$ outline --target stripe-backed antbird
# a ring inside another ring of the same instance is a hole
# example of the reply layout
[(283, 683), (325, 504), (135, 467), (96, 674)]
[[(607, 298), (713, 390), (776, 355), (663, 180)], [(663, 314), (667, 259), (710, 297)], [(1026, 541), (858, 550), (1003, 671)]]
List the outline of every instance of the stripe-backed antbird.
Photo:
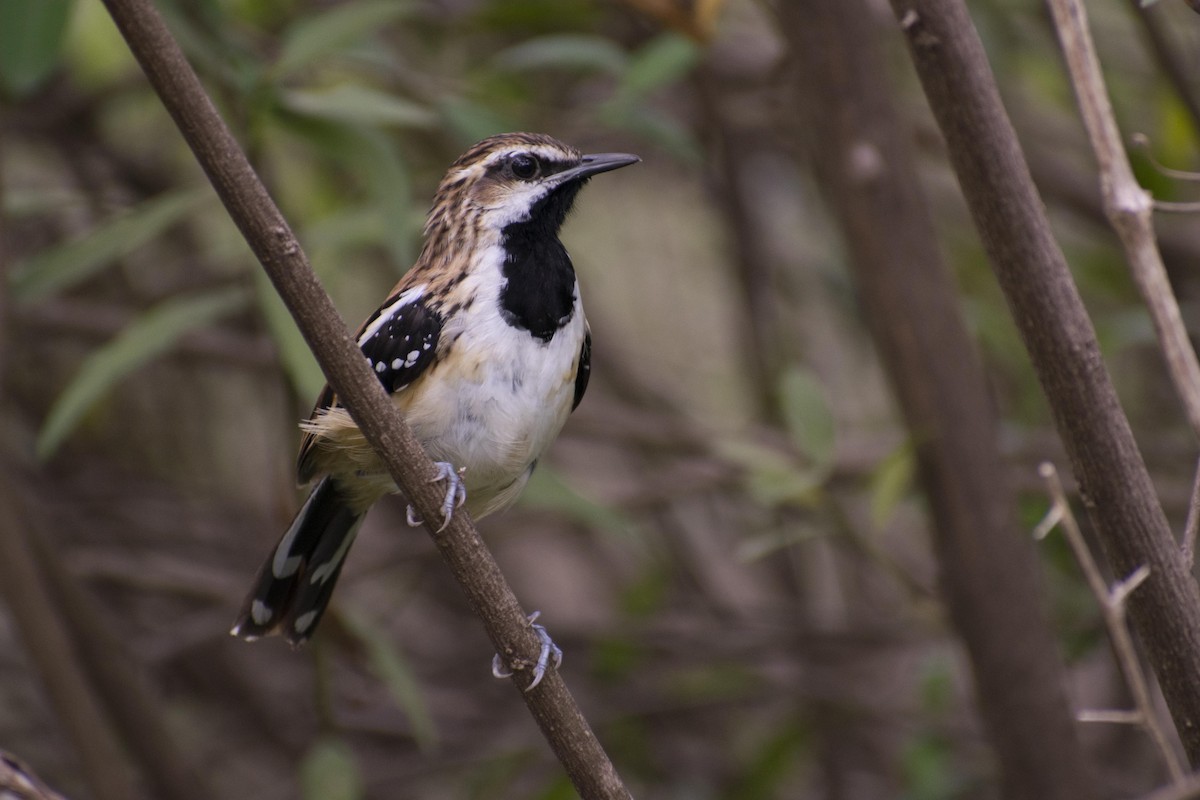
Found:
[[(439, 186), (425, 226), (425, 240), (419, 259), (359, 331), (357, 341), (371, 366), (435, 464), (446, 487), (443, 526), (461, 504), (477, 519), (510, 506), (521, 492), (537, 462), (584, 394), (588, 382), (591, 341), (573, 266), (557, 234), (581, 187), (594, 175), (638, 162), (637, 156), (615, 153), (587, 155), (544, 134), (512, 133), (485, 138), (453, 163)], [(325, 387), (306, 423), (298, 460), (298, 480), (315, 485), (293, 521), (263, 565), (231, 633), (247, 639), (279, 632), (295, 645), (308, 640), (324, 612), (350, 546), (369, 507), (398, 488), (331, 388)], [(419, 525), (410, 505), (408, 521)], [(546, 648), (553, 647), (538, 625)]]

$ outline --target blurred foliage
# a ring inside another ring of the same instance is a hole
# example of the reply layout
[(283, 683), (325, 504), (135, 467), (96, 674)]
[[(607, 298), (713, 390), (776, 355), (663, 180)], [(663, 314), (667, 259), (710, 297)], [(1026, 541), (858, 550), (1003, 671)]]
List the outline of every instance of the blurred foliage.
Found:
[(352, 750), (348, 743), (338, 738), (322, 738), (313, 744), (300, 766), (302, 793), (303, 800), (358, 800), (364, 796), (361, 777), (357, 768)]
[(16, 96), (25, 95), (36, 89), (57, 65), (62, 44), (74, 3), (69, 0), (3, 0), (0, 4), (0, 83), (9, 94)]
[[(484, 525), (520, 593), (564, 646), (569, 682), (637, 796), (692, 798), (903, 797), (915, 800), (998, 796), (961, 663), (940, 606), (911, 437), (899, 421), (854, 299), (835, 225), (823, 216), (794, 143), (790, 66), (770, 3), (558, 0), (197, 1), (160, 3), (176, 36), (293, 226), (348, 322), (361, 320), (417, 254), (428, 199), (445, 166), (473, 141), (504, 129), (544, 130), (586, 148), (639, 152), (642, 166), (586, 190), (566, 232), (596, 335), (596, 367), (589, 395), (514, 512)], [(227, 641), (224, 631), (251, 568), (294, 508), (290, 474), (295, 425), (324, 381), (303, 340), (153, 95), (99, 2), (0, 0), (0, 159), (6, 276), (1, 416), (12, 461), (29, 467), (32, 505), (47, 514), (57, 544), (161, 684), (179, 734), (230, 797), (568, 798), (573, 794), (509, 687), (486, 679), (489, 647), (424, 538), (406, 535), (401, 508), (374, 511), (348, 567), (318, 656)], [(1095, 322), (1107, 358), (1173, 519), (1182, 522), (1194, 457), (1141, 306), (1103, 220), (1085, 198), (1095, 179), (1041, 3), (1025, 0), (970, 6), (1024, 142), (1044, 157), (1034, 171)], [(895, 94), (922, 148), (922, 175), (990, 380), (1026, 528), (1046, 510), (1035, 464), (1061, 457), (1037, 383), (947, 169), (891, 19), (882, 14)], [(1197, 124), (1144, 47), (1127, 2), (1089, 4), (1119, 120), (1151, 143), (1133, 156), (1139, 179), (1161, 199), (1192, 199), (1195, 189), (1164, 175), (1153, 162), (1195, 168)], [(1051, 609), (1081, 697), (1098, 705), (1123, 703), (1093, 604), (1065, 547), (1054, 537), (1040, 546)], [(0, 738), (86, 798), (23, 660), (0, 661)], [(1189, 325), (1196, 324), (1195, 221), (1162, 220), (1163, 243)], [(1093, 737), (1097, 763), (1146, 789), (1157, 774), (1143, 742), (1104, 732)], [(1172, 16), (1175, 45), (1193, 61), (1200, 44), (1192, 18)], [(779, 356), (757, 375), (752, 330), (763, 326)], [(0, 628), (0, 651), (22, 651)]]

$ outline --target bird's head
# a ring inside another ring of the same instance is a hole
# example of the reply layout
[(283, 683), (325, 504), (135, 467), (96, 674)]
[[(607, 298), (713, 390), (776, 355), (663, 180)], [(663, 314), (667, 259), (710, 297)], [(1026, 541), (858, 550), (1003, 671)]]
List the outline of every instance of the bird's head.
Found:
[(531, 133), (508, 133), (489, 137), (471, 148), (452, 164), (439, 186), (426, 228), (427, 235), (436, 235), (440, 228), (451, 235), (465, 221), (480, 229), (500, 231), (512, 223), (533, 222), (555, 236), (570, 209), (577, 192), (591, 176), (639, 162), (638, 156), (623, 153), (581, 154), (578, 150), (547, 135)]

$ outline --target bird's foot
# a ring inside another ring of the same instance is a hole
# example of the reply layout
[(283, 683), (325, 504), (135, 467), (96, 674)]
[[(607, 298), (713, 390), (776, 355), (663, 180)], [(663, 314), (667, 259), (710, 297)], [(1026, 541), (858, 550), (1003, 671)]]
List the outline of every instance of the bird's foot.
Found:
[[(444, 530), (450, 522), (456, 509), (462, 506), (466, 499), (467, 493), (463, 476), (463, 469), (457, 469), (449, 462), (439, 461), (434, 463), (439, 472), (429, 483), (437, 483), (446, 481), (448, 486), (441, 508), (443, 519), (442, 525), (437, 529), (438, 534)], [(418, 527), (425, 524), (410, 503), (406, 510), (406, 521), (410, 527)]]
[[(534, 611), (528, 618), (532, 628), (537, 635), (541, 644), (538, 658), (533, 671), (533, 680), (523, 691), (528, 692), (537, 686), (542, 680), (551, 661), (556, 670), (561, 666), (563, 658), (563, 652), (553, 641), (544, 626), (536, 623), (541, 611)], [(506, 668), (498, 653), (493, 657), (492, 672), (495, 677), (501, 679), (510, 677), (514, 674), (512, 670)]]

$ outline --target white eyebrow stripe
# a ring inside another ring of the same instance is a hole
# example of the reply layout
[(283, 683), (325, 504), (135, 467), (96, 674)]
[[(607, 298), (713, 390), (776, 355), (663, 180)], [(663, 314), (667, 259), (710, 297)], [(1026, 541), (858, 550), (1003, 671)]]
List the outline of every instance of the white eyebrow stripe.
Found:
[(400, 308), (413, 303), (422, 297), (426, 288), (426, 284), (421, 284), (405, 291), (391, 304), (381, 309), (379, 314), (376, 318), (363, 332), (357, 340), (357, 344), (361, 347), (385, 325)]
[(529, 146), (515, 146), (498, 151), (485, 159), (484, 164), (490, 166), (519, 153), (528, 153), (548, 161), (562, 161), (571, 159), (571, 154), (543, 145), (531, 145)]

